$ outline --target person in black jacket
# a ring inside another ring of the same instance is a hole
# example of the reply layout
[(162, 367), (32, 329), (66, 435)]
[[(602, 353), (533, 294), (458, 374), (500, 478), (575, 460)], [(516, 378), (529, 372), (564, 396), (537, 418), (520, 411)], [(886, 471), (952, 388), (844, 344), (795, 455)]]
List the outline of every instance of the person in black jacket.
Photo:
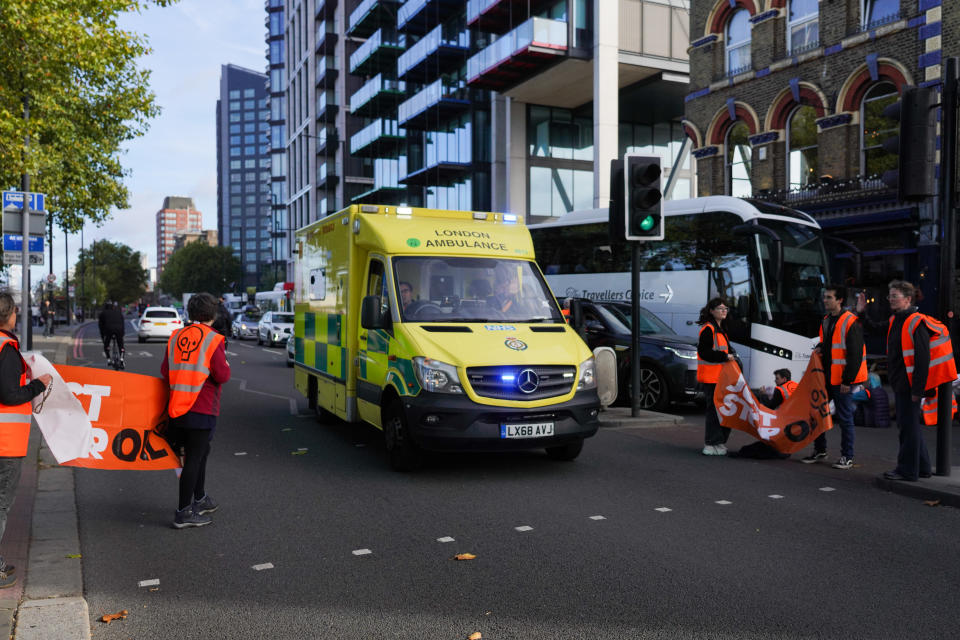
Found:
[(111, 340), (116, 338), (120, 351), (121, 366), (123, 365), (125, 349), (124, 342), (125, 320), (119, 306), (106, 302), (98, 318), (98, 323), (99, 329), (103, 343), (104, 355), (109, 365), (110, 357), (109, 349)]
[(717, 297), (710, 300), (707, 305), (701, 309), (698, 322), (701, 326), (698, 345), (698, 358), (697, 381), (703, 385), (706, 401), (704, 446), (701, 453), (705, 455), (727, 455), (726, 443), (730, 433), (730, 428), (722, 427), (719, 420), (713, 398), (721, 367), (724, 362), (736, 360), (736, 354), (727, 336), (724, 322), (729, 309), (723, 298)]
[(231, 315), (224, 303), (224, 298), (220, 296), (216, 314), (212, 327), (213, 329), (225, 337), (229, 338), (230, 336), (232, 320)]

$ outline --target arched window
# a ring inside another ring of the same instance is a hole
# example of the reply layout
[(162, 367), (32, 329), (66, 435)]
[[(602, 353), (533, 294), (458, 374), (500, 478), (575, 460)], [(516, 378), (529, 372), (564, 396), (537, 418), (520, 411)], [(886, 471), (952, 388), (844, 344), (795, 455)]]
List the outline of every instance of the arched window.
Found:
[(735, 197), (748, 197), (753, 195), (750, 178), (752, 161), (752, 152), (749, 142), (749, 127), (743, 122), (737, 122), (732, 125), (727, 133), (726, 143), (727, 193)]
[(788, 44), (789, 52), (794, 54), (816, 48), (819, 44), (819, 0), (790, 0), (788, 18)]
[(731, 17), (727, 25), (726, 34), (726, 70), (729, 75), (745, 71), (751, 68), (751, 26), (749, 21), (750, 15), (746, 9), (738, 9)]
[(897, 122), (883, 116), (883, 109), (898, 99), (898, 93), (893, 83), (881, 82), (870, 88), (865, 95), (861, 108), (862, 135), (861, 140), (861, 173), (868, 177), (872, 176), (881, 177), (885, 171), (894, 170), (897, 165), (897, 156), (883, 149), (882, 145), (884, 140), (897, 134), (898, 130)]
[(811, 106), (798, 106), (792, 113), (787, 124), (788, 189), (796, 189), (807, 186), (818, 178), (818, 151), (817, 140), (816, 109)]
[(876, 27), (899, 19), (900, 0), (861, 0), (862, 4), (863, 27), (866, 29)]

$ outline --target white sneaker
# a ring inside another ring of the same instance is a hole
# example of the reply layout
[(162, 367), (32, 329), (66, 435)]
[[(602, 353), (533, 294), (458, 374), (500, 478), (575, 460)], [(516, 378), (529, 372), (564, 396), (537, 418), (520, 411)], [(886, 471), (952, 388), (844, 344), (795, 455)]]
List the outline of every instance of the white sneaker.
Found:
[(728, 451), (725, 445), (726, 444), (720, 443), (722, 444), (716, 445), (716, 448), (720, 454), (721, 455), (727, 455)]
[(710, 456), (725, 455), (725, 451), (721, 451), (721, 450), (718, 446), (710, 445), (705, 445), (701, 452), (704, 455)]

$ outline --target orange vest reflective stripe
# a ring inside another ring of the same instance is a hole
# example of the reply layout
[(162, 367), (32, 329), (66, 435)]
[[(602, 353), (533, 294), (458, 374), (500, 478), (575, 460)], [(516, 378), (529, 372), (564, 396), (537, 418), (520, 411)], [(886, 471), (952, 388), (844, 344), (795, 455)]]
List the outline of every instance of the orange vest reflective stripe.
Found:
[[(20, 405), (6, 405), (0, 404), (0, 456), (7, 457), (26, 457), (32, 416), (32, 405), (30, 401)], [(19, 358), (19, 344), (16, 339), (3, 335), (0, 338), (0, 350), (9, 347), (15, 350)], [(19, 380), (20, 386), (26, 386), (26, 366), (21, 374)]]
[(791, 380), (786, 382), (782, 385), (776, 387), (781, 391), (784, 401), (794, 392), (799, 385), (800, 384), (796, 382)]
[[(698, 356), (697, 381), (706, 383), (715, 384), (719, 378), (722, 363), (713, 363), (702, 360)], [(729, 344), (725, 335), (717, 330), (710, 322), (702, 326), (700, 330), (700, 335), (709, 328), (712, 332), (713, 336), (713, 350), (718, 351), (729, 352)]]
[[(921, 406), (923, 423), (929, 426), (937, 426), (938, 398), (936, 394), (932, 397), (924, 397)], [(955, 416), (958, 409), (958, 405), (955, 397), (951, 392), (952, 407), (951, 412), (951, 416)]]
[[(849, 329), (857, 319), (856, 315), (849, 311), (845, 311), (839, 315), (833, 329), (830, 346), (831, 362), (829, 384), (835, 386), (842, 384), (843, 371), (847, 363), (846, 344), (846, 337)], [(864, 344), (859, 367), (854, 380), (850, 383), (855, 384), (867, 381), (868, 375), (865, 346)], [(822, 344), (824, 340), (824, 328), (827, 323), (828, 316), (822, 320), (819, 335)]]
[(167, 350), (170, 390), (168, 413), (171, 418), (183, 415), (189, 411), (195, 402), (210, 372), (209, 367), (214, 351), (225, 338), (206, 324), (195, 323), (174, 332), (168, 342)]
[[(941, 384), (955, 381), (957, 377), (957, 371), (954, 359), (949, 332), (944, 324), (919, 312), (914, 312), (905, 319), (901, 333), (901, 349), (908, 379), (911, 385), (914, 369), (915, 347), (913, 337), (914, 332), (921, 322), (925, 323), (931, 334), (929, 346), (930, 352), (930, 360), (925, 391), (934, 389)], [(891, 315), (888, 327), (888, 342), (894, 319)]]

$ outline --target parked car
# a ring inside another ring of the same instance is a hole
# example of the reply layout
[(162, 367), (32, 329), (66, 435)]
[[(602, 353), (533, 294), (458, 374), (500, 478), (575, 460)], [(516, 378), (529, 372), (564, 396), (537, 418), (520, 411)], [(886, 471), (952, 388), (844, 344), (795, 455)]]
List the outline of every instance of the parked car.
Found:
[(268, 311), (262, 316), (258, 326), (258, 344), (262, 344), (265, 342), (271, 347), (278, 343), (286, 343), (293, 332), (294, 324), (294, 314), (290, 312)]
[[(640, 408), (657, 411), (664, 410), (670, 402), (694, 401), (697, 395), (697, 341), (693, 338), (679, 335), (651, 312), (641, 306), (640, 325)], [(586, 342), (591, 349), (601, 346), (608, 346), (616, 350), (618, 365), (618, 403), (631, 404), (631, 358), (632, 304), (622, 302), (596, 302), (582, 299)]]
[(286, 347), (286, 362), (287, 366), (293, 368), (295, 361), (295, 341), (291, 335), (291, 338), (287, 340)]
[(234, 319), (231, 326), (231, 334), (235, 339), (242, 340), (245, 338), (255, 338), (257, 335), (258, 324), (260, 319), (260, 314), (240, 313)]
[(138, 323), (138, 342), (143, 343), (152, 338), (161, 338), (165, 340), (169, 339), (173, 332), (183, 327), (184, 323), (176, 309), (172, 307), (146, 307)]

